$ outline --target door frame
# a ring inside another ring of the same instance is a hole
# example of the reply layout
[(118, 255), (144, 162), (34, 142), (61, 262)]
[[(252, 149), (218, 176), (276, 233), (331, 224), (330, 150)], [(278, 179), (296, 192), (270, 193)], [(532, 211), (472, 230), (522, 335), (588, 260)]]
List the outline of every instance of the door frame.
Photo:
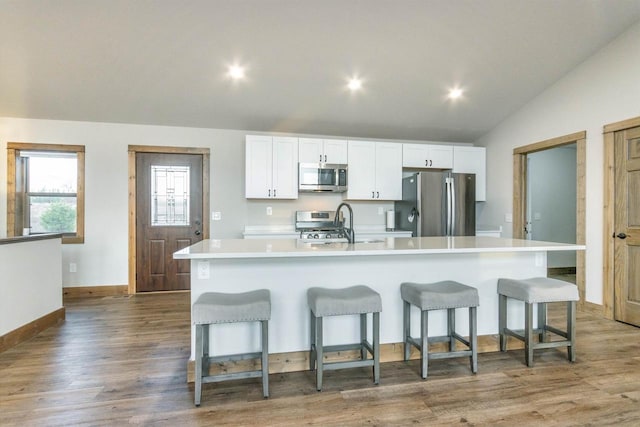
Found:
[[(582, 131), (518, 147), (513, 149), (513, 228), (512, 232), (513, 238), (524, 239), (524, 229), (526, 222), (526, 197), (527, 167), (526, 163), (527, 155), (548, 149), (555, 148), (575, 143), (576, 147), (576, 244), (585, 245), (586, 237), (586, 131)], [(585, 301), (585, 251), (576, 251), (576, 284), (578, 288), (580, 300), (578, 304), (581, 309), (587, 308), (591, 311), (600, 311), (600, 309)]]
[(128, 182), (129, 192), (129, 199), (128, 203), (129, 207), (128, 258), (128, 294), (137, 294), (136, 267), (137, 248), (136, 239), (137, 235), (136, 224), (136, 153), (183, 154), (195, 154), (202, 155), (202, 207), (203, 211), (202, 216), (202, 229), (203, 239), (208, 239), (210, 230), (210, 219), (209, 215), (210, 207), (210, 148), (184, 147), (156, 146), (136, 145), (128, 145), (128, 170), (129, 178)]
[(611, 237), (615, 231), (615, 156), (614, 147), (615, 133), (640, 126), (640, 116), (622, 121), (604, 125), (603, 130), (603, 159), (604, 163), (603, 206), (604, 213), (603, 224), (603, 296), (604, 316), (608, 319), (614, 320), (615, 316), (615, 296), (614, 273), (615, 268), (614, 241)]

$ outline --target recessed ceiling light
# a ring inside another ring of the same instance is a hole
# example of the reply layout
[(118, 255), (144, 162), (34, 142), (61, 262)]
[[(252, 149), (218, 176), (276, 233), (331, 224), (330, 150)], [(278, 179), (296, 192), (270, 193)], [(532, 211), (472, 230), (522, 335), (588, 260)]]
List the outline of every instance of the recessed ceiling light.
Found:
[(460, 98), (463, 94), (464, 90), (458, 87), (456, 87), (451, 89), (450, 89), (448, 94), (447, 97), (452, 100), (455, 100)]
[(354, 92), (360, 90), (362, 87), (362, 80), (357, 77), (352, 77), (349, 81), (347, 86), (350, 91)]
[(237, 65), (230, 65), (228, 71), (228, 76), (234, 80), (239, 80), (244, 78), (245, 76), (245, 71), (244, 67)]

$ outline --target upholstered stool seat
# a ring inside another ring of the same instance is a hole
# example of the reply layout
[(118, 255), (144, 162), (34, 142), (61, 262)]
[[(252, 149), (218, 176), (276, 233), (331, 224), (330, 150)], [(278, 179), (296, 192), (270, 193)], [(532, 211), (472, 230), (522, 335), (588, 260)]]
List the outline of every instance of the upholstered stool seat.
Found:
[[(408, 361), (410, 357), (410, 349), (412, 345), (419, 349), (421, 354), (421, 377), (426, 380), (428, 369), (428, 359), (435, 359), (470, 356), (471, 372), (477, 373), (477, 308), (479, 304), (479, 297), (477, 289), (454, 281), (443, 281), (441, 282), (423, 284), (407, 282), (401, 284), (401, 296), (403, 300), (403, 314), (404, 360)], [(438, 337), (428, 337), (428, 312), (434, 310), (442, 310), (447, 309), (447, 335)], [(469, 341), (456, 333), (455, 328), (455, 308), (469, 308)], [(411, 305), (415, 306), (421, 310), (421, 332), (419, 341), (411, 336)], [(429, 343), (449, 342), (449, 351), (434, 353), (429, 353), (428, 349)], [(456, 351), (456, 341), (463, 343), (469, 349)]]
[[(323, 371), (364, 366), (372, 366), (374, 383), (379, 384), (379, 315), (382, 310), (382, 304), (380, 295), (367, 286), (360, 285), (347, 288), (335, 289), (316, 287), (309, 288), (307, 292), (308, 305), (310, 310), (310, 370), (316, 369), (316, 387), (318, 391), (322, 390)], [(323, 346), (323, 316), (360, 315), (360, 343), (329, 346)], [(348, 350), (360, 349), (360, 360), (328, 363), (323, 361), (324, 353)], [(372, 343), (367, 340), (367, 313), (372, 313), (373, 320)], [(372, 359), (367, 358), (368, 353), (372, 355)]]
[[(507, 334), (525, 342), (525, 358), (527, 366), (533, 366), (533, 349), (562, 347), (566, 346), (568, 350), (568, 357), (571, 362), (575, 361), (575, 331), (576, 303), (579, 299), (577, 285), (555, 279), (539, 277), (527, 279), (514, 279), (502, 278), (498, 280), (497, 291), (499, 295), (499, 321), (500, 347), (501, 351), (506, 351)], [(507, 298), (523, 301), (525, 305), (525, 327), (523, 331), (510, 330), (507, 326)], [(546, 324), (547, 308), (546, 304), (552, 302), (567, 302), (567, 323), (566, 332)], [(548, 331), (565, 338), (565, 340), (545, 342)], [(533, 328), (533, 304), (537, 304), (538, 312), (538, 329)], [(536, 344), (533, 339), (534, 332), (540, 338)]]
[[(269, 397), (268, 374), (268, 323), (271, 313), (270, 290), (263, 289), (249, 292), (235, 294), (212, 292), (201, 294), (192, 307), (192, 322), (196, 327), (195, 382), (195, 405), (200, 406), (202, 383), (216, 382), (244, 378), (262, 377), (263, 391), (263, 397)], [(238, 322), (261, 322), (261, 339), (262, 343), (260, 352), (210, 357), (209, 328), (210, 324), (235, 323)], [(209, 375), (209, 367), (211, 363), (248, 359), (261, 358), (261, 370), (214, 375)]]

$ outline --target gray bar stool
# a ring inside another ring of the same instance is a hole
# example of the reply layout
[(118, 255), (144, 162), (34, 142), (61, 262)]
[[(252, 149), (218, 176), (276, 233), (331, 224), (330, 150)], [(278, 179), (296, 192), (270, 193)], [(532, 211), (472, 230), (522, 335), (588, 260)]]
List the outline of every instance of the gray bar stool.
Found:
[[(525, 342), (525, 359), (527, 366), (533, 366), (533, 349), (539, 349), (560, 347), (564, 346), (568, 347), (568, 357), (571, 362), (576, 360), (575, 347), (576, 303), (579, 299), (578, 287), (574, 284), (550, 278), (540, 277), (520, 280), (502, 278), (498, 280), (497, 291), (499, 295), (499, 320), (500, 350), (505, 352), (507, 344), (507, 334)], [(507, 297), (525, 302), (525, 330), (515, 331), (507, 328)], [(547, 302), (567, 302), (567, 323), (566, 332), (546, 324)], [(565, 340), (549, 342), (545, 342), (547, 332), (551, 332), (565, 338)], [(538, 328), (534, 330), (533, 323), (533, 304), (538, 304)], [(535, 343), (533, 339), (534, 332), (539, 335), (539, 342)]]
[[(379, 361), (380, 357), (379, 334), (379, 315), (382, 310), (381, 296), (371, 288), (361, 285), (351, 287), (340, 289), (332, 289), (317, 287), (309, 288), (307, 292), (308, 304), (310, 311), (310, 370), (316, 369), (316, 387), (318, 391), (322, 391), (322, 382), (323, 370), (331, 370), (367, 366), (372, 366), (374, 383), (379, 384)], [(323, 317), (360, 314), (360, 343), (329, 346), (323, 346)], [(360, 350), (360, 360), (337, 362), (323, 362), (324, 353), (341, 351), (354, 349)], [(367, 313), (373, 313), (373, 343), (369, 343), (367, 339)], [(371, 354), (374, 359), (367, 359), (367, 353)]]
[[(404, 302), (403, 311), (404, 360), (409, 361), (411, 344), (420, 350), (421, 356), (421, 375), (423, 379), (427, 379), (428, 367), (428, 360), (469, 356), (472, 373), (477, 373), (477, 306), (479, 306), (479, 297), (477, 289), (454, 281), (443, 281), (439, 282), (423, 284), (406, 282), (401, 284), (401, 296)], [(447, 336), (428, 337), (428, 312), (434, 310), (442, 310), (447, 309)], [(469, 308), (469, 340), (465, 339), (455, 331), (455, 308)], [(420, 342), (411, 336), (411, 305), (418, 307), (421, 311)], [(444, 352), (429, 353), (428, 349), (429, 343), (449, 342), (449, 351)], [(467, 346), (468, 350), (456, 351), (456, 340)]]
[[(218, 382), (235, 379), (262, 377), (263, 394), (266, 399), (269, 395), (268, 372), (268, 322), (270, 318), (271, 310), (270, 291), (265, 289), (235, 294), (211, 292), (200, 295), (192, 308), (192, 322), (195, 326), (196, 331), (195, 348), (195, 405), (200, 407), (202, 383)], [(210, 357), (209, 324), (215, 324), (245, 322), (257, 322), (261, 322), (261, 337), (262, 343), (260, 352)], [(228, 361), (252, 359), (261, 358), (261, 370), (214, 375), (209, 375), (209, 365), (213, 363)]]

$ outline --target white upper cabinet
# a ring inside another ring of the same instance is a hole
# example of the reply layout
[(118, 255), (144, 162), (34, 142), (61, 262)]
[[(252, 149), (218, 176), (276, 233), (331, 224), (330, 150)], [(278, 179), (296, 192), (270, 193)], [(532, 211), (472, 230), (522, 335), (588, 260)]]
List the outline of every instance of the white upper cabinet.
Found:
[(246, 182), (245, 198), (255, 198), (296, 199), (298, 195), (298, 138), (292, 137), (278, 137), (246, 135), (245, 171)]
[(348, 150), (349, 167), (348, 174), (348, 189), (345, 199), (356, 200), (400, 200), (402, 196), (402, 145), (393, 143), (362, 141), (348, 141)]
[(452, 169), (453, 165), (453, 146), (447, 145), (415, 144), (402, 144), (403, 156), (403, 167), (410, 168), (423, 168), (446, 169)]
[(346, 164), (348, 157), (348, 146), (346, 140), (323, 139), (311, 138), (299, 138), (299, 163), (319, 163)]
[(474, 173), (476, 176), (476, 201), (486, 201), (486, 147), (454, 146), (453, 173)]

